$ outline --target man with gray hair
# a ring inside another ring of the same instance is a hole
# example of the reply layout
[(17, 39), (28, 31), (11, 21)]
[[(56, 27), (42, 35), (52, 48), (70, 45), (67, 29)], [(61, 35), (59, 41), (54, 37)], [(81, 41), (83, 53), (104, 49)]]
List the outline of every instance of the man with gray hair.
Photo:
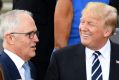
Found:
[(3, 39), (3, 51), (0, 52), (0, 63), (3, 67), (4, 74), (5, 80), (15, 80), (19, 79), (26, 80), (30, 80), (35, 79), (36, 74), (35, 73), (35, 69), (33, 65), (29, 60), (33, 57), (35, 56), (36, 44), (39, 41), (37, 36), (38, 34), (38, 32), (34, 21), (30, 12), (23, 10), (11, 10), (13, 11), (8, 11), (8, 12), (1, 15), (0, 18), (0, 38)]
[(104, 3), (98, 2), (89, 2), (82, 12), (82, 15), (80, 19), (80, 25), (79, 29), (81, 40), (81, 44), (76, 45), (64, 48), (60, 50), (58, 50), (52, 55), (51, 62), (50, 62), (46, 76), (46, 80), (119, 80), (119, 45), (114, 43), (109, 39), (115, 30), (117, 23), (117, 9)]

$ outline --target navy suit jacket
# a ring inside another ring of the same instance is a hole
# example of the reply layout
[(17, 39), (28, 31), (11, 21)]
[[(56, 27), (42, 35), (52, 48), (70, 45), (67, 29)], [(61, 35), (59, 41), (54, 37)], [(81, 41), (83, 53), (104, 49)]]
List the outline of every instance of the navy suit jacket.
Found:
[[(87, 80), (86, 71), (86, 66), (85, 51), (85, 47), (82, 45), (77, 45), (73, 46), (67, 47), (66, 48), (56, 51), (52, 56), (51, 61), (49, 65), (48, 70), (46, 76), (46, 80)], [(116, 60), (119, 60), (119, 45), (112, 43), (111, 44), (111, 51), (110, 66), (109, 80), (119, 80), (119, 63), (116, 63)]]
[[(3, 67), (3, 69), (5, 80), (12, 80), (21, 79), (20, 73), (19, 72), (15, 64), (14, 63), (6, 53), (2, 51), (1, 53), (0, 51), (0, 63)], [(31, 76), (34, 80), (35, 78), (36, 73), (35, 75), (35, 69), (32, 63), (30, 61), (29, 63), (31, 70)]]

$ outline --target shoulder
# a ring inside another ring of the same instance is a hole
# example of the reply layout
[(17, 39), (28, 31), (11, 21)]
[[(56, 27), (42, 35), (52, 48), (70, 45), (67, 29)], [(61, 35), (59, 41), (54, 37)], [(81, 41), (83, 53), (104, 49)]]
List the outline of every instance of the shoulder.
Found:
[(66, 47), (58, 50), (55, 52), (64, 52), (75, 51), (81, 49), (83, 49), (85, 47), (81, 44), (76, 44), (78, 45), (68, 46)]
[(4, 60), (4, 55), (5, 55), (3, 51), (0, 51), (0, 62), (3, 58)]
[(115, 43), (111, 41), (111, 47), (114, 48), (119, 49), (119, 44)]
[(119, 44), (118, 44), (111, 42), (111, 53), (118, 57), (119, 55)]
[(0, 51), (0, 62), (1, 64), (5, 64), (9, 63), (10, 59), (6, 53), (4, 51)]
[[(52, 56), (57, 57), (72, 57), (76, 55), (78, 55), (78, 56), (83, 53), (84, 53), (85, 49), (85, 47), (83, 45), (79, 44), (71, 46), (70, 46), (63, 48), (59, 50), (56, 50), (53, 54)], [(79, 53), (80, 53), (80, 54), (79, 55)]]

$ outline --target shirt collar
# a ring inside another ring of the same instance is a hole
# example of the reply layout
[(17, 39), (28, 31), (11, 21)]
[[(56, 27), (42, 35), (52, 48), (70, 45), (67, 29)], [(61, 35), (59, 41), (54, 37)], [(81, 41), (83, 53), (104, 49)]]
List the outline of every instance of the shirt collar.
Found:
[(23, 64), (25, 63), (23, 59), (22, 59), (14, 53), (6, 49), (4, 49), (4, 51), (11, 59), (15, 64), (19, 71), (21, 69)]
[[(110, 42), (109, 38), (106, 43), (101, 49), (97, 50), (98, 51), (101, 53), (102, 57), (105, 57), (103, 58), (107, 60), (109, 58), (111, 49)], [(93, 53), (94, 53), (94, 50), (92, 50), (86, 47), (86, 56), (89, 60), (91, 58)]]

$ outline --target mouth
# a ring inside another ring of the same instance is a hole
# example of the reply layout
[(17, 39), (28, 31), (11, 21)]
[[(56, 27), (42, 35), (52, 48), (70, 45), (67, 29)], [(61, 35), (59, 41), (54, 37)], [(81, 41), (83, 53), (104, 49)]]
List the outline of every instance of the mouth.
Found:
[(83, 38), (87, 38), (91, 35), (87, 34), (82, 34), (81, 37)]
[(36, 50), (36, 46), (32, 46), (30, 47)]
[(93, 33), (88, 32), (90, 31), (84, 32), (82, 30), (81, 35), (81, 37), (86, 38), (90, 37), (92, 34)]

